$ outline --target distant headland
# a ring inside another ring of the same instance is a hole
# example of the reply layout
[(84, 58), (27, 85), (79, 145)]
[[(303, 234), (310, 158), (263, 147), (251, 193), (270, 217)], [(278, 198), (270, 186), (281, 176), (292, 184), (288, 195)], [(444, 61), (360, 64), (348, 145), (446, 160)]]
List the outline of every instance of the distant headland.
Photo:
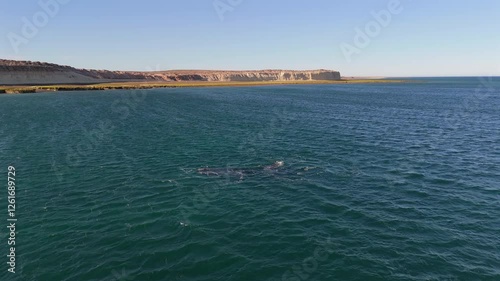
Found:
[(6, 60), (0, 58), (0, 93), (23, 93), (47, 91), (92, 90), (153, 88), (166, 87), (191, 87), (271, 85), (278, 84), (313, 84), (371, 82), (367, 80), (343, 80), (339, 71), (321, 69), (317, 70), (258, 70), (240, 71), (206, 70), (179, 70), (157, 71), (116, 71), (79, 69), (69, 66), (41, 62)]

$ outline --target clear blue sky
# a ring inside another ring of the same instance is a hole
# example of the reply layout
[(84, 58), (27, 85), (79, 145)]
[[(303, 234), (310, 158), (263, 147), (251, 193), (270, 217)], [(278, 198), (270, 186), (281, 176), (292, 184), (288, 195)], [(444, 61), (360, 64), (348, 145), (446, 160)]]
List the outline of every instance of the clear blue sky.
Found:
[[(0, 0), (0, 57), (52, 62), (86, 68), (120, 70), (173, 69), (265, 69), (269, 68), (306, 69), (326, 68), (340, 70), (343, 75), (412, 76), (479, 75), (500, 75), (500, 1), (492, 0), (467, 1), (463, 0), (401, 0), (402, 12), (392, 15), (392, 21), (379, 32), (348, 61), (341, 50), (342, 43), (354, 46), (355, 28), (363, 29), (373, 19), (372, 11), (386, 10), (390, 0), (369, 0), (347, 1), (321, 0), (302, 1), (294, 0), (238, 0), (217, 0), (221, 3), (236, 3), (232, 10), (224, 13), (222, 21), (214, 7), (214, 0), (150, 0), (138, 1), (116, 0), (73, 0), (63, 5), (33, 37), (19, 45), (17, 54), (8, 35), (13, 33), (22, 36), (23, 16), (33, 23), (33, 16), (44, 12), (38, 0), (28, 1)], [(40, 0), (46, 2), (57, 0)]]

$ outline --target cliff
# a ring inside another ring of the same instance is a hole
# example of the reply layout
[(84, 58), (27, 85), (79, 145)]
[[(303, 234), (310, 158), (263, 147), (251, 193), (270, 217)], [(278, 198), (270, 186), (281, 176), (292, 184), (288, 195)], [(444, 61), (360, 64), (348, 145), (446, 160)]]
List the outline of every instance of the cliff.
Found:
[(147, 72), (133, 71), (118, 71), (96, 70), (79, 69), (68, 66), (64, 66), (55, 64), (38, 62), (5, 60), (0, 59), (0, 85), (30, 85), (53, 84), (82, 84), (112, 82), (141, 81), (155, 81), (162, 82), (185, 81), (232, 82), (232, 81), (245, 82), (272, 81), (299, 81), (332, 80), (340, 80), (341, 77), (339, 71), (323, 70), (298, 71), (290, 70), (269, 70), (247, 71), (220, 71), (198, 70), (179, 70)]

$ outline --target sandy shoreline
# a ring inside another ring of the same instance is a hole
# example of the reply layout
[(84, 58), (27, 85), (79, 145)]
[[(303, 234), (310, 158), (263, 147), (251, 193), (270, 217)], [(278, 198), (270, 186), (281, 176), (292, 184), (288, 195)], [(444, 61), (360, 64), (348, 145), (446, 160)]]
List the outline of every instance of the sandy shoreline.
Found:
[(88, 91), (111, 90), (125, 89), (129, 90), (140, 89), (168, 88), (189, 87), (236, 87), (259, 86), (282, 85), (302, 85), (325, 84), (349, 84), (372, 83), (404, 83), (404, 80), (367, 79), (344, 79), (337, 81), (326, 80), (302, 81), (269, 81), (247, 82), (164, 82), (160, 83), (156, 82), (116, 82), (112, 83), (84, 84), (44, 85), (38, 85), (0, 86), (0, 93), (7, 94), (36, 93), (45, 92), (68, 91)]

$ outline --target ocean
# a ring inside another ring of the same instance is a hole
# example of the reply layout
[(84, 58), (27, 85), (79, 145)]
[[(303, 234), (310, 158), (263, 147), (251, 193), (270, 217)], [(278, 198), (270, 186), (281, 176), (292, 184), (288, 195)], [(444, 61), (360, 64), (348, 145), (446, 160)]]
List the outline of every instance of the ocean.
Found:
[[(0, 161), (4, 184), (0, 205), (3, 224), (0, 245), (0, 280), (294, 280), (500, 280), (500, 78), (419, 78), (403, 83), (157, 89), (0, 95)], [(8, 167), (15, 170), (15, 214), (8, 216)], [(11, 251), (9, 225), (15, 215), (15, 273), (8, 271)], [(284, 161), (283, 167), (265, 169), (277, 161)], [(201, 167), (214, 173), (198, 173)]]

